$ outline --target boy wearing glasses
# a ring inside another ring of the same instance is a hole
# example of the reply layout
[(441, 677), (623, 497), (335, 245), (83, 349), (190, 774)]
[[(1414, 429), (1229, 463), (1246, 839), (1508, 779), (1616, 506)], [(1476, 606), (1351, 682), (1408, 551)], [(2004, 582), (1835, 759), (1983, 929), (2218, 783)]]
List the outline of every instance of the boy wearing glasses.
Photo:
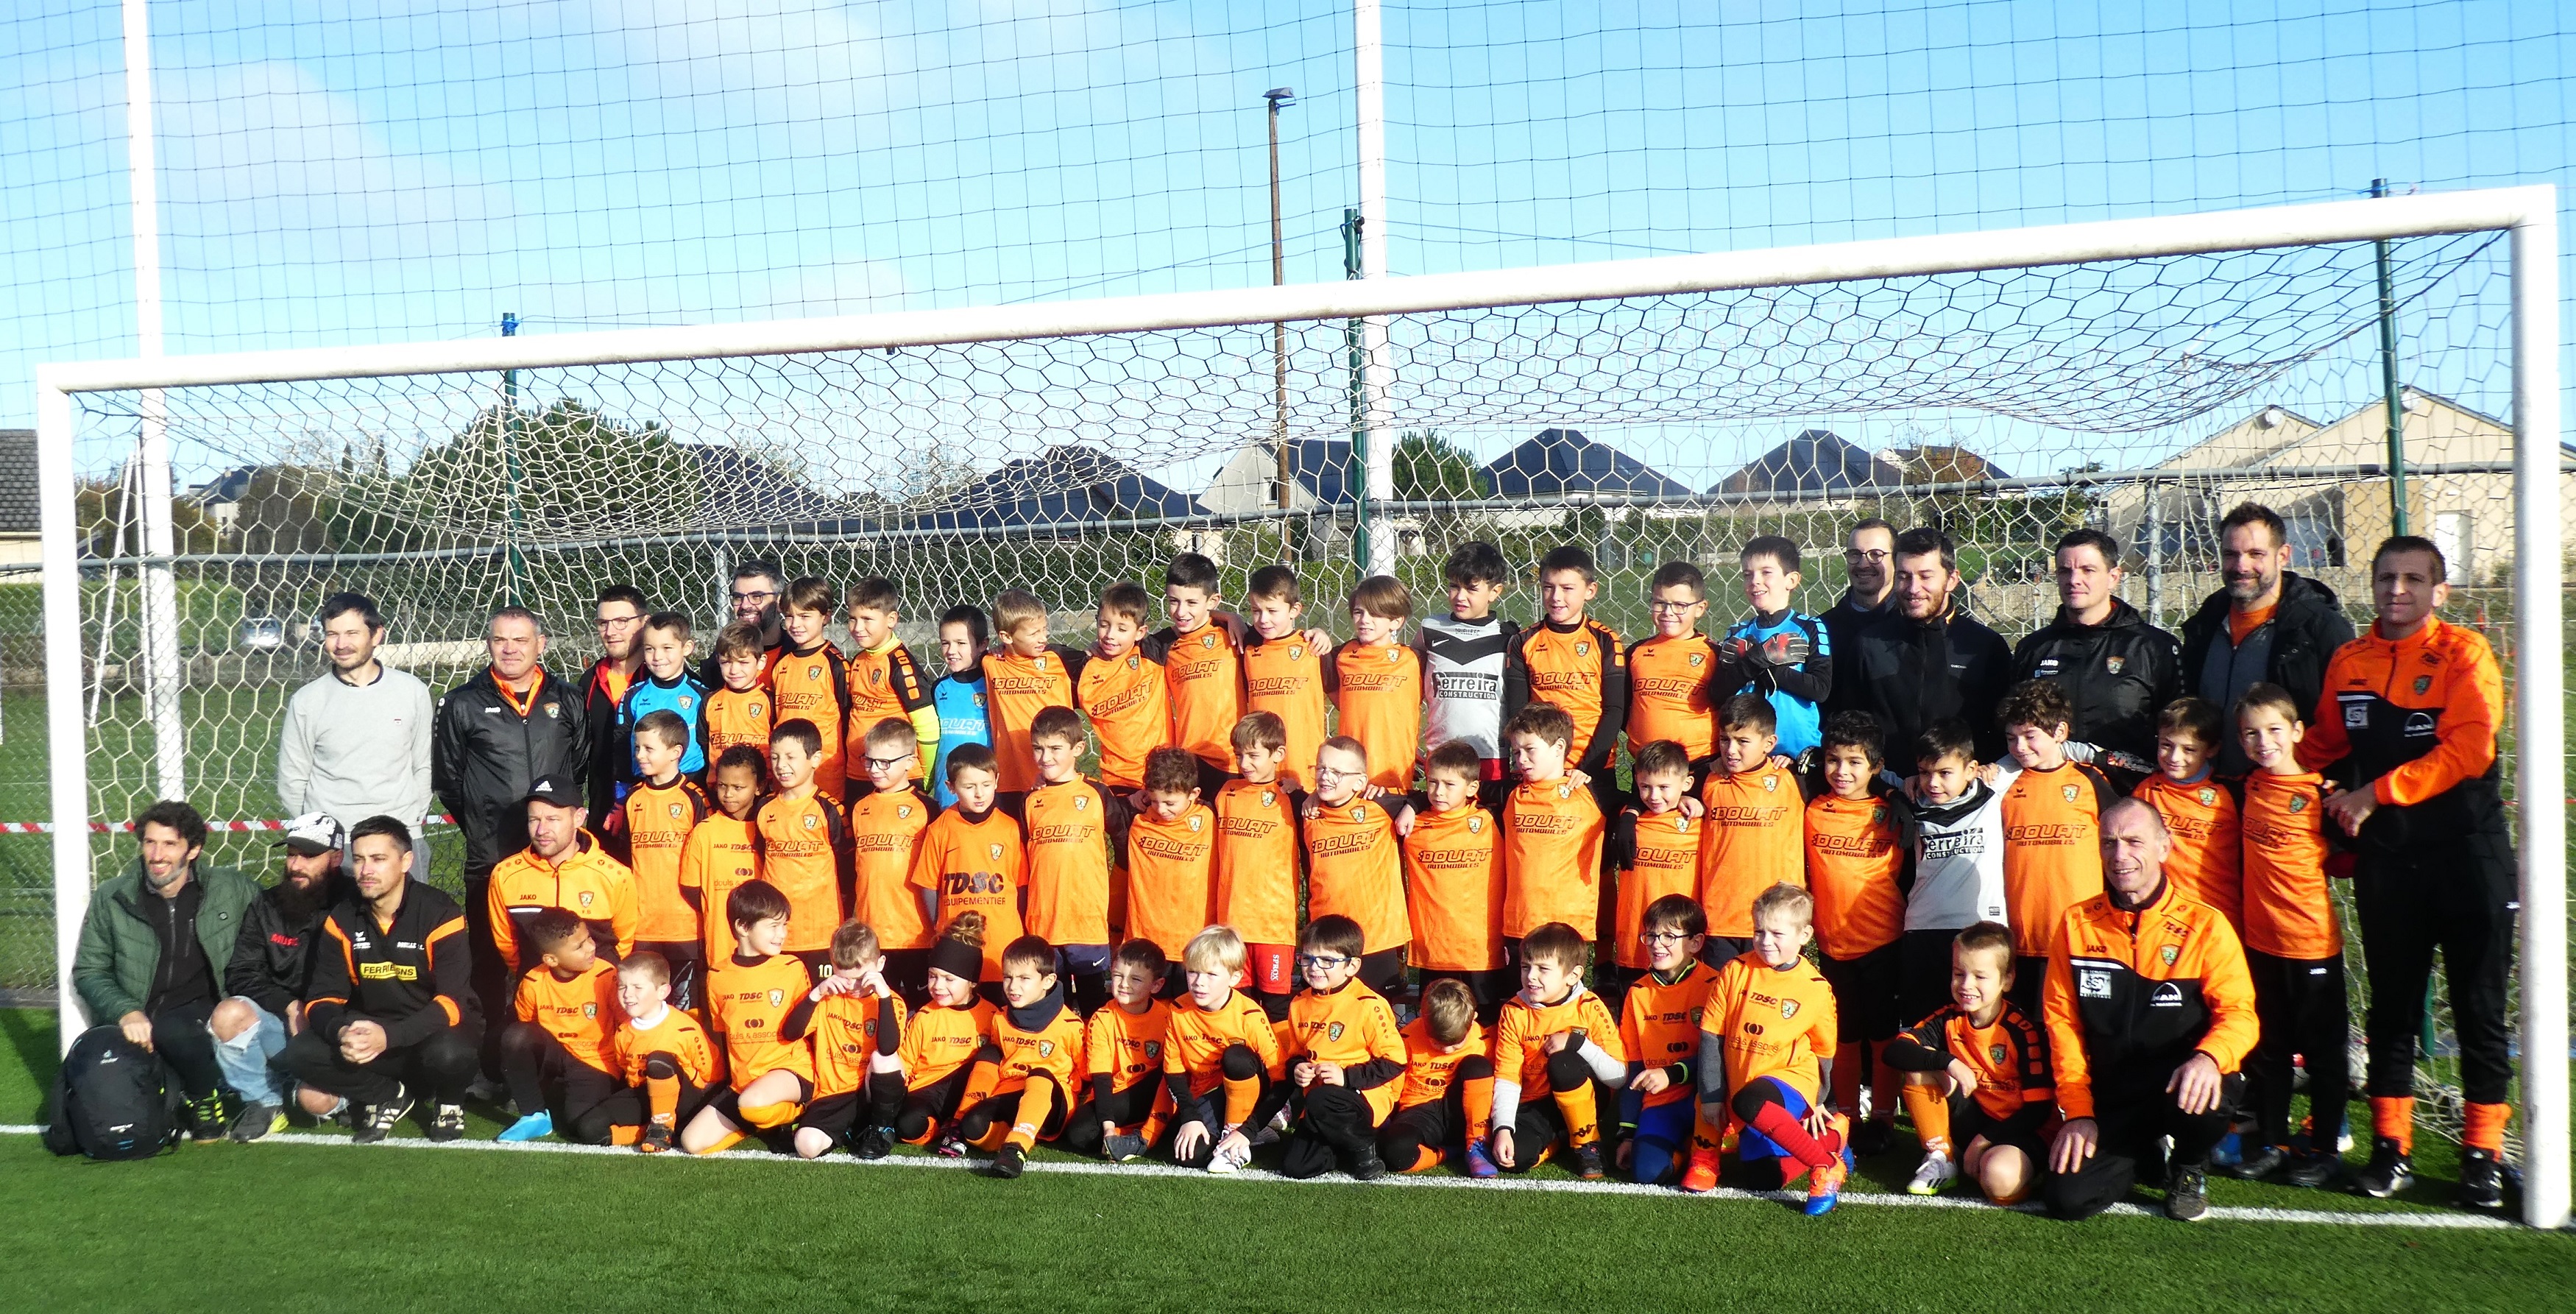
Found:
[(927, 1000), (927, 974), (934, 937), (929, 916), (930, 896), (909, 883), (915, 847), (936, 809), (918, 787), (919, 750), (916, 729), (906, 720), (886, 716), (865, 729), (858, 754), (866, 783), (854, 789), (847, 810), (855, 879), (850, 915), (875, 932), (885, 982), (912, 1008)]
[(1286, 1057), (1292, 1094), (1294, 1132), (1283, 1153), (1281, 1174), (1294, 1179), (1317, 1177), (1340, 1163), (1356, 1181), (1374, 1180), (1388, 1171), (1376, 1145), (1376, 1133), (1393, 1109), (1407, 1065), (1407, 1046), (1388, 1000), (1359, 979), (1365, 942), (1360, 924), (1343, 915), (1317, 916), (1300, 938), (1298, 962), (1306, 987), (1291, 1003)]
[(1619, 1034), (1628, 1060), (1628, 1078), (1620, 1098), (1621, 1140), (1616, 1162), (1640, 1184), (1657, 1185), (1678, 1177), (1696, 1147), (1716, 1148), (1717, 1140), (1693, 1101), (1698, 1053), (1699, 1020), (1717, 971), (1699, 960), (1706, 941), (1707, 919), (1698, 902), (1681, 892), (1658, 896), (1644, 908), (1635, 941), (1649, 965), (1626, 992)]
[(1386, 804), (1363, 796), (1370, 786), (1366, 750), (1350, 736), (1335, 736), (1324, 741), (1315, 758), (1315, 787), (1302, 827), (1309, 875), (1308, 914), (1313, 920), (1338, 915), (1359, 926), (1364, 943), (1358, 973), (1360, 980), (1382, 995), (1400, 992), (1404, 986), (1405, 950), (1412, 937), (1405, 898), (1397, 815)]
[(1654, 633), (1633, 646), (1628, 655), (1631, 694), (1625, 729), (1632, 757), (1648, 744), (1662, 739), (1679, 743), (1698, 774), (1715, 750), (1711, 695), (1719, 664), (1716, 649), (1698, 627), (1706, 612), (1703, 572), (1688, 560), (1660, 564), (1650, 581), (1649, 596)]

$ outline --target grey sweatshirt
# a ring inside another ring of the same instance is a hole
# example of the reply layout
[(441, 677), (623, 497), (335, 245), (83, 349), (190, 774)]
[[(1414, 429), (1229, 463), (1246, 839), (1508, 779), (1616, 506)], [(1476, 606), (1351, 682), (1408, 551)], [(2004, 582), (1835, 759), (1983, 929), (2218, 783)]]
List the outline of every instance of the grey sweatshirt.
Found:
[(379, 678), (364, 686), (349, 685), (333, 671), (296, 690), (287, 706), (277, 759), (277, 794), (288, 817), (314, 811), (328, 813), (348, 828), (373, 815), (388, 815), (416, 828), (431, 806), (431, 772), (434, 705), (429, 689), (413, 675), (379, 663)]

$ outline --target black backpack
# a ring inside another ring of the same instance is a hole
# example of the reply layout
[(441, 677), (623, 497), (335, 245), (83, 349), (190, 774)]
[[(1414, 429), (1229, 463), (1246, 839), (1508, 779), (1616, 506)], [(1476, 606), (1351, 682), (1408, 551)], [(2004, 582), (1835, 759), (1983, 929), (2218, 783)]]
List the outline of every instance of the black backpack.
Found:
[(52, 1089), (44, 1143), (57, 1155), (83, 1154), (94, 1160), (124, 1160), (151, 1157), (174, 1145), (181, 1136), (183, 1096), (159, 1056), (128, 1041), (117, 1026), (103, 1024), (82, 1033), (63, 1060)]

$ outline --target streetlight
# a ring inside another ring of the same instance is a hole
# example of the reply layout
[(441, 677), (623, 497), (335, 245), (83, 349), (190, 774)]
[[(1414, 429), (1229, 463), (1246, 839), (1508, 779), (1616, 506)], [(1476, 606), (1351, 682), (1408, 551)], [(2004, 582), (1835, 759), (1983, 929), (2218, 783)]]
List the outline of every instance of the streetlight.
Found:
[[(1292, 508), (1293, 458), (1288, 438), (1287, 403), (1287, 354), (1285, 324), (1274, 322), (1274, 444), (1277, 456), (1276, 503), (1284, 514)], [(1294, 101), (1294, 88), (1278, 87), (1263, 93), (1267, 109), (1270, 198), (1270, 225), (1274, 286), (1284, 285), (1284, 250), (1279, 149), (1279, 110)], [(1288, 529), (1283, 517), (1283, 539)]]

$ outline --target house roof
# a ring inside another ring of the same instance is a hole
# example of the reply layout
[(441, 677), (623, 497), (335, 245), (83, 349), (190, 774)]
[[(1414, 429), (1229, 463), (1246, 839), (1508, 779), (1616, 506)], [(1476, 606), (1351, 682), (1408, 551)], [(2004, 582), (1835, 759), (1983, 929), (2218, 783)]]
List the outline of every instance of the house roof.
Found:
[(1687, 496), (1692, 490), (1630, 456), (1571, 429), (1549, 428), (1483, 466), (1496, 497), (1540, 497), (1570, 494), (1664, 496)]
[(1292, 439), (1292, 476), (1323, 505), (1343, 505), (1353, 500), (1356, 486), (1362, 481), (1353, 472), (1351, 444), (1347, 439)]
[(1903, 483), (1903, 469), (1828, 430), (1810, 428), (1783, 442), (1727, 476), (1709, 490), (1713, 493), (1740, 493), (1833, 492)]
[(1034, 456), (1015, 460), (939, 500), (939, 507), (911, 516), (908, 526), (919, 529), (987, 529), (1203, 515), (1199, 500), (1147, 477), (1118, 459), (1090, 448), (1061, 444)]
[(263, 467), (255, 466), (240, 466), (223, 470), (204, 483), (188, 490), (185, 497), (202, 505), (213, 505), (239, 502), (248, 492), (253, 480)]
[(0, 430), (0, 535), (33, 535), (40, 532), (40, 514), (37, 441), (33, 430)]

